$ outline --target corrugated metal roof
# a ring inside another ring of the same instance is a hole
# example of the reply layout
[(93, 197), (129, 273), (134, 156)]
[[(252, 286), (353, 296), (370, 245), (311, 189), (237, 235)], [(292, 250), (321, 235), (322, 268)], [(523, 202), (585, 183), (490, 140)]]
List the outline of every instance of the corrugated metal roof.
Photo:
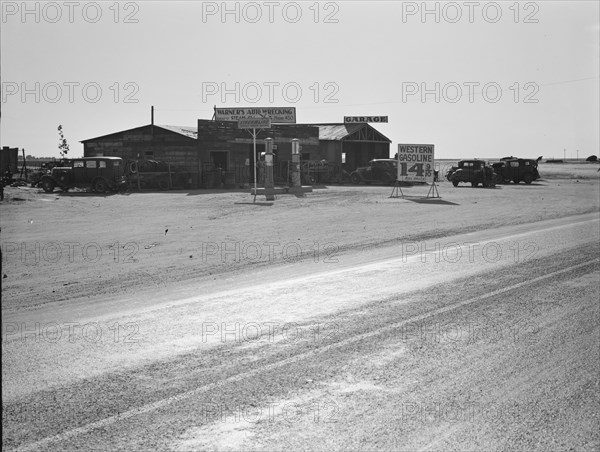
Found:
[(198, 134), (197, 127), (177, 126), (161, 125), (157, 125), (157, 126), (188, 137), (190, 138), (197, 139)]
[(343, 139), (361, 129), (364, 127), (368, 127), (390, 143), (392, 141), (390, 140), (378, 131), (368, 124), (364, 123), (330, 123), (326, 124), (308, 124), (319, 128), (319, 140), (325, 140), (338, 141)]
[(347, 124), (325, 124), (321, 125), (317, 124), (315, 126), (319, 127), (319, 140), (340, 140), (362, 128), (364, 124), (354, 123), (349, 123)]
[[(187, 138), (197, 139), (197, 127), (180, 126), (158, 125), (154, 126), (188, 137)], [(151, 125), (146, 125), (130, 129), (124, 130), (80, 141), (82, 143), (108, 137), (112, 135), (116, 135), (121, 133), (128, 132), (136, 131), (140, 129), (151, 127)]]

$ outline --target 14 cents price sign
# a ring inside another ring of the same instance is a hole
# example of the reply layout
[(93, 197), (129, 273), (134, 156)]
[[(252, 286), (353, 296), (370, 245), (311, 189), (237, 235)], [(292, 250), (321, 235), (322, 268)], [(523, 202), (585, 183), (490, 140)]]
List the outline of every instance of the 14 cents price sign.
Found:
[(398, 181), (411, 182), (420, 182), (433, 183), (434, 175), (434, 145), (428, 144), (398, 144)]

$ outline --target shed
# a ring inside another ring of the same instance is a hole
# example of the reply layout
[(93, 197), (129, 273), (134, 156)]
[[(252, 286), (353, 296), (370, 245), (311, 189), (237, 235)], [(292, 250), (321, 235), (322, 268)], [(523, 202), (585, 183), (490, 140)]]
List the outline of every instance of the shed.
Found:
[(192, 185), (196, 187), (199, 183), (199, 175), (201, 171), (201, 161), (198, 149), (197, 131), (196, 127), (161, 125), (154, 125), (151, 124), (80, 141), (84, 147), (84, 157), (105, 156), (117, 156), (127, 160), (137, 160), (142, 159), (164, 161), (181, 171), (189, 173), (192, 179)]
[(16, 174), (18, 171), (18, 156), (19, 148), (11, 148), (7, 146), (3, 146), (0, 151), (0, 176), (4, 177), (4, 176), (8, 170), (12, 174)]
[(350, 172), (361, 166), (366, 166), (370, 160), (378, 158), (389, 158), (391, 140), (389, 139), (367, 123), (330, 123), (328, 124), (315, 124), (319, 129), (320, 153), (322, 158), (334, 163), (340, 163), (346, 171)]

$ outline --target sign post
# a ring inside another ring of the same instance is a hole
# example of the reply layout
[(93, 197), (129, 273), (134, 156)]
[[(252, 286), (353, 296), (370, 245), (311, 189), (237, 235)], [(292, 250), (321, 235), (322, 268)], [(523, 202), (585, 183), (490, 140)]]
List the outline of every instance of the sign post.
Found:
[(399, 144), (397, 156), (398, 160), (398, 171), (397, 180), (393, 191), (391, 197), (398, 197), (398, 192), (402, 193), (400, 186), (400, 182), (410, 182), (427, 183), (431, 185), (427, 198), (440, 198), (434, 178), (434, 145), (428, 144)]
[[(215, 105), (214, 112), (214, 119), (217, 121), (237, 121), (239, 129), (252, 129), (251, 134), (253, 138), (254, 168), (254, 201), (256, 201), (257, 191), (257, 165), (256, 142), (257, 134), (256, 130), (266, 129), (271, 127), (271, 123), (296, 123), (296, 111), (295, 107), (248, 107), (226, 108), (217, 108)], [(274, 145), (271, 140), (271, 158)], [(274, 198), (274, 185), (271, 189), (273, 198)], [(271, 178), (273, 169), (271, 160)]]
[[(259, 132), (263, 129), (267, 129), (271, 127), (271, 122), (270, 118), (260, 117), (262, 118), (245, 118), (238, 120), (238, 128), (252, 130), (250, 133), (253, 139), (253, 145), (254, 167), (253, 171), (254, 173), (254, 203), (257, 195), (257, 162), (256, 143), (256, 139)], [(257, 128), (259, 129), (257, 133)]]

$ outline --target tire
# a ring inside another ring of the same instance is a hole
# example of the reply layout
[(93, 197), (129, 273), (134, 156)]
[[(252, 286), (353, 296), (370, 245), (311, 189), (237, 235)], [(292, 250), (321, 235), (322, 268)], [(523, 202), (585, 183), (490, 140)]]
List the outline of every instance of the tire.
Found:
[(359, 175), (355, 173), (353, 173), (352, 175), (351, 173), (350, 179), (352, 184), (359, 185), (361, 181), (361, 179)]
[(454, 187), (457, 187), (459, 183), (459, 181), (457, 180), (453, 180), (452, 183)]
[(43, 190), (47, 193), (52, 193), (55, 187), (55, 183), (50, 179), (46, 179), (40, 182)]
[(524, 176), (524, 179), (523, 179), (526, 184), (531, 184), (533, 180), (533, 178), (531, 174), (528, 174)]
[(98, 193), (104, 193), (108, 190), (108, 186), (105, 180), (103, 179), (97, 179), (95, 183), (94, 184), (94, 191)]
[(136, 174), (138, 171), (138, 165), (136, 161), (130, 161), (128, 165), (128, 169), (131, 174)]
[(502, 181), (505, 184), (510, 184), (511, 180), (510, 178), (503, 178)]

